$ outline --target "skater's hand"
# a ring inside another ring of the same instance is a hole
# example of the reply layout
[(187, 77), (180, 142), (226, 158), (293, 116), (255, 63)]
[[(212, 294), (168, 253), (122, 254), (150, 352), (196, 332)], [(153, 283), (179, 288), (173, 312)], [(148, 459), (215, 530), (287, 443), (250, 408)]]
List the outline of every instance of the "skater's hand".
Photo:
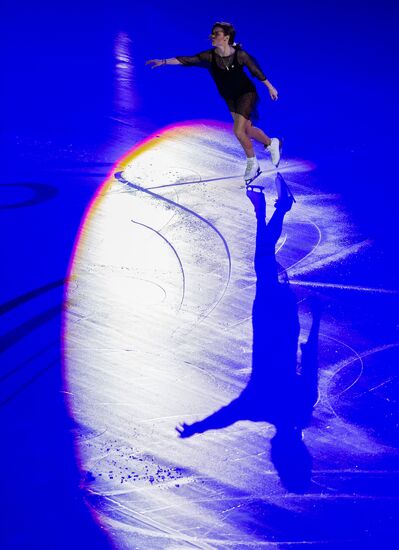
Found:
[(165, 64), (165, 60), (163, 59), (154, 59), (146, 61), (145, 65), (150, 65), (151, 69), (161, 66)]
[(270, 86), (269, 89), (269, 93), (272, 100), (274, 101), (278, 99), (278, 92), (276, 88), (273, 87), (275, 86)]
[(192, 426), (194, 425), (189, 425), (185, 423), (183, 423), (176, 426), (176, 430), (181, 438), (187, 438), (195, 434), (196, 432), (194, 428)]

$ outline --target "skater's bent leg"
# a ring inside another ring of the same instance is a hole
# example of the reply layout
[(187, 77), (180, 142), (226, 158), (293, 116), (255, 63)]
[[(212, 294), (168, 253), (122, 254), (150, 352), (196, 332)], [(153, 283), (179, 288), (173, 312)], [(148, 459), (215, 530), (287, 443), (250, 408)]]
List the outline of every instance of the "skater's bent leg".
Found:
[(245, 151), (247, 158), (255, 157), (255, 155), (253, 147), (252, 142), (246, 131), (246, 126), (248, 121), (243, 116), (236, 113), (232, 113), (234, 121), (234, 125), (233, 130), (236, 137)]
[(262, 130), (258, 128), (253, 126), (251, 121), (247, 120), (246, 130), (247, 134), (250, 138), (254, 139), (259, 142), (268, 147), (271, 143), (271, 138), (266, 135)]

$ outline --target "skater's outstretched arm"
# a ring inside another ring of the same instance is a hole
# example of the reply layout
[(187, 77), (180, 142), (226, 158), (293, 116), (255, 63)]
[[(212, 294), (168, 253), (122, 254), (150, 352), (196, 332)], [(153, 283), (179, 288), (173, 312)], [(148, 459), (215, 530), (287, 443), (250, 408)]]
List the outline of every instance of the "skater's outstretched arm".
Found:
[(166, 58), (164, 59), (153, 59), (146, 61), (145, 65), (150, 65), (151, 69), (159, 67), (165, 65), (181, 65), (182, 63), (176, 58)]
[(181, 438), (188, 438), (195, 434), (204, 432), (213, 429), (219, 429), (224, 428), (233, 424), (239, 420), (244, 418), (246, 414), (243, 414), (243, 404), (239, 397), (230, 403), (204, 419), (200, 421), (189, 424), (184, 423), (180, 424), (175, 428)]
[(182, 65), (187, 66), (208, 67), (211, 61), (211, 55), (209, 50), (191, 56), (178, 56), (170, 58), (160, 59), (154, 59), (146, 61), (146, 65), (150, 65), (152, 69), (158, 67), (165, 65)]

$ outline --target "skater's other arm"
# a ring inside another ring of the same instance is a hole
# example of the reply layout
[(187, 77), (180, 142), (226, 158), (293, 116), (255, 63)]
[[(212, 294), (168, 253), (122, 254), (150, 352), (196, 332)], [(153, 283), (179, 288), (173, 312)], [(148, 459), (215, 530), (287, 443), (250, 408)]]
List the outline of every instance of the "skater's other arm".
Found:
[(277, 90), (267, 78), (253, 57), (243, 50), (238, 50), (238, 59), (240, 63), (245, 65), (254, 77), (261, 81), (267, 88), (269, 92), (270, 96), (272, 100), (277, 100), (278, 96)]
[(261, 82), (268, 88), (269, 94), (272, 100), (274, 101), (278, 99), (278, 92), (276, 88), (271, 84), (271, 82), (266, 79), (267, 80)]

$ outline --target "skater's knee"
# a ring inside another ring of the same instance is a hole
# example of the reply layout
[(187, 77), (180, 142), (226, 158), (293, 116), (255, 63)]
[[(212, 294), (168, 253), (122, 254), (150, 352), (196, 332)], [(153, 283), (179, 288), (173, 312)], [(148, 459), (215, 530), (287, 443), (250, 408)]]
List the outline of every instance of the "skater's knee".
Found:
[(247, 135), (245, 129), (239, 128), (234, 128), (234, 133), (238, 140), (241, 141), (245, 140), (247, 137)]

